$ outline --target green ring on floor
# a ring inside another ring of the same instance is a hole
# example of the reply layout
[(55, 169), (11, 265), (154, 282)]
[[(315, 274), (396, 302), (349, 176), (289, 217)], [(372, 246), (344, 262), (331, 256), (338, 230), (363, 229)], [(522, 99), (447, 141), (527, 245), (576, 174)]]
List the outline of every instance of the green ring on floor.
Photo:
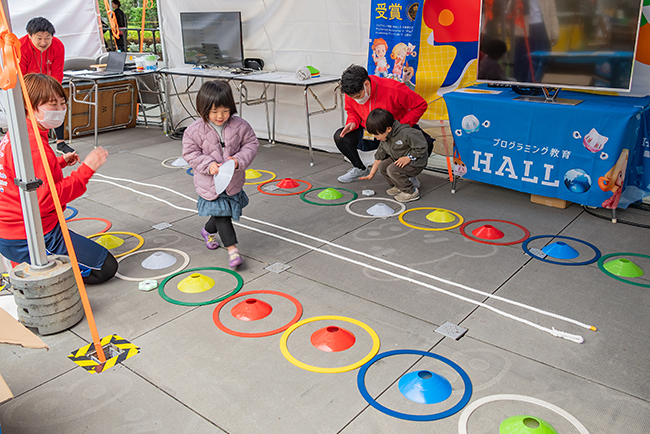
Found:
[(639, 254), (637, 253), (622, 252), (620, 253), (615, 253), (602, 256), (598, 261), (598, 266), (601, 271), (608, 276), (614, 279), (628, 284), (646, 288), (650, 288), (650, 284), (643, 284), (631, 281), (620, 277), (610, 272), (604, 268), (604, 264), (605, 260), (615, 256), (633, 256), (646, 258), (650, 259), (650, 255)]
[[(173, 274), (164, 279), (158, 289), (159, 294), (165, 301), (182, 306), (199, 306), (217, 303), (226, 299), (237, 293), (243, 286), (243, 279), (239, 274), (232, 270), (218, 267), (199, 267), (180, 271)], [(167, 282), (176, 276), (186, 273), (194, 272), (204, 270), (213, 270), (225, 272), (234, 276), (238, 281), (236, 288), (228, 294), (218, 298), (204, 302), (185, 302), (173, 299), (164, 292), (164, 288)]]
[[(324, 187), (318, 188), (313, 188), (305, 192), (300, 195), (301, 200), (307, 203), (320, 206), (332, 206), (345, 205), (357, 199), (358, 196), (356, 192), (344, 188)], [(326, 188), (333, 188), (336, 190), (343, 190), (353, 194), (353, 198), (345, 202), (335, 203), (331, 204), (325, 203), (320, 203), (311, 201), (305, 198), (305, 195), (311, 192), (328, 189)]]

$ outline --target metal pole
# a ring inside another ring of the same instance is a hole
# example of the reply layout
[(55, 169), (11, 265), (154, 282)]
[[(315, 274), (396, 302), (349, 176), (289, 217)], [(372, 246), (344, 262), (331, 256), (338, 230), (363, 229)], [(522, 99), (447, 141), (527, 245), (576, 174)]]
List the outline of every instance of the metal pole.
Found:
[[(35, 177), (30, 142), (26, 123), (25, 108), (19, 81), (15, 88), (0, 92), (3, 104), (7, 109), (9, 125), (8, 126), (16, 175), (15, 181), (18, 186), (22, 207), (31, 266), (35, 268), (46, 268), (48, 263), (40, 212), (36, 190), (42, 182)], [(11, 26), (7, 0), (1, 0), (6, 14), (8, 24)], [(8, 182), (14, 182), (14, 180), (2, 180)], [(40, 134), (37, 130), (34, 134)], [(0, 52), (0, 60), (2, 56)]]
[(304, 92), (305, 107), (306, 117), (307, 135), (309, 151), (310, 155), (310, 166), (314, 166), (313, 152), (311, 135), (310, 120), (310, 116), (308, 96), (308, 91), (309, 87), (305, 85)]

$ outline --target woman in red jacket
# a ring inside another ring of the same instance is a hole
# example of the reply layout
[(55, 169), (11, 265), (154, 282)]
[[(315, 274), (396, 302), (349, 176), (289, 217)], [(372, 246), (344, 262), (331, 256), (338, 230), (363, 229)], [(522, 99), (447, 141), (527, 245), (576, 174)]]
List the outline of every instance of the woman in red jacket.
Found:
[[(62, 84), (65, 55), (65, 49), (63, 44), (58, 38), (54, 37), (55, 29), (51, 22), (45, 18), (40, 17), (29, 20), (25, 30), (29, 33), (20, 39), (21, 45), (21, 54), (20, 65), (22, 73), (25, 75), (29, 73), (39, 73), (49, 75)], [(55, 129), (57, 140), (57, 150), (62, 154), (75, 151), (64, 141), (64, 124)]]
[[(62, 168), (80, 163), (80, 159), (74, 151), (57, 157), (49, 146), (44, 146), (47, 160), (43, 163), (38, 148), (36, 134), (39, 134), (46, 145), (48, 130), (59, 126), (65, 117), (66, 107), (64, 90), (60, 83), (50, 76), (43, 74), (26, 74), (25, 79), (26, 89), (29, 95), (37, 121), (38, 131), (33, 130), (31, 122), (27, 121), (27, 126), (35, 174), (36, 178), (43, 180), (43, 185), (36, 190), (38, 199), (45, 242), (48, 254), (68, 255), (59, 224), (50, 188), (46, 180), (44, 163), (49, 165), (55, 183), (58, 196), (64, 209), (67, 203), (84, 194), (88, 181), (98, 168), (105, 163), (108, 153), (100, 146), (91, 151), (77, 170), (64, 178)], [(30, 262), (24, 221), (18, 187), (13, 182), (16, 174), (9, 134), (6, 134), (0, 143), (0, 254), (15, 263)], [(90, 284), (103, 282), (114, 276), (117, 270), (117, 261), (107, 249), (95, 242), (70, 231), (71, 237), (84, 281)]]

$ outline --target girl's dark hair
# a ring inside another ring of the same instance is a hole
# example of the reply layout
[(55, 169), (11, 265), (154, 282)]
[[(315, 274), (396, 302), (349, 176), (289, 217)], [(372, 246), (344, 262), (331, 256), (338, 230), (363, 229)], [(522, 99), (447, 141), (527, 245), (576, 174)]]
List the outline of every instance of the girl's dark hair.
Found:
[(212, 108), (224, 107), (229, 109), (231, 116), (237, 113), (236, 107), (231, 87), (226, 81), (215, 80), (215, 81), (205, 81), (198, 92), (196, 100), (197, 112), (206, 123), (209, 122), (209, 115)]
[(111, 0), (112, 3), (117, 5), (117, 8), (120, 8), (121, 6), (121, 4), (120, 0)]
[(348, 96), (357, 94), (364, 88), (364, 84), (369, 78), (367, 71), (363, 66), (353, 64), (344, 70), (341, 77), (341, 90)]
[(26, 28), (27, 33), (31, 36), (37, 33), (42, 32), (46, 32), (52, 35), (56, 34), (55, 33), (55, 29), (53, 25), (50, 21), (45, 18), (41, 17), (37, 17), (32, 19), (27, 23)]
[(374, 135), (383, 134), (388, 128), (392, 126), (394, 122), (394, 118), (392, 114), (387, 110), (378, 108), (371, 111), (368, 116), (366, 120), (366, 129), (369, 133)]
[(24, 76), (25, 84), (26, 89), (32, 104), (32, 108), (35, 110), (40, 106), (53, 100), (57, 96), (67, 100), (64, 89), (58, 81), (50, 76), (38, 73), (29, 73)]

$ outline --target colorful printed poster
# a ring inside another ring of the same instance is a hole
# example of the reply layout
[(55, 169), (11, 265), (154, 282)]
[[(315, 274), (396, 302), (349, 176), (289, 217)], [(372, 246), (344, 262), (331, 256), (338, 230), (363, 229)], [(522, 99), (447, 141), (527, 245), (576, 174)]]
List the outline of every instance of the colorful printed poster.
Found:
[(413, 89), (415, 88), (415, 76), (417, 71), (419, 46), (422, 16), (422, 0), (371, 0), (371, 14), (368, 65), (368, 74), (377, 76), (393, 78), (406, 84)]
[(444, 100), (439, 96), (476, 81), (479, 31), (481, 0), (425, 0), (422, 7), (423, 19), (421, 29), (420, 56), (420, 66), (418, 70), (416, 92), (424, 97), (429, 103), (428, 109), (422, 119), (447, 119), (448, 115)]

